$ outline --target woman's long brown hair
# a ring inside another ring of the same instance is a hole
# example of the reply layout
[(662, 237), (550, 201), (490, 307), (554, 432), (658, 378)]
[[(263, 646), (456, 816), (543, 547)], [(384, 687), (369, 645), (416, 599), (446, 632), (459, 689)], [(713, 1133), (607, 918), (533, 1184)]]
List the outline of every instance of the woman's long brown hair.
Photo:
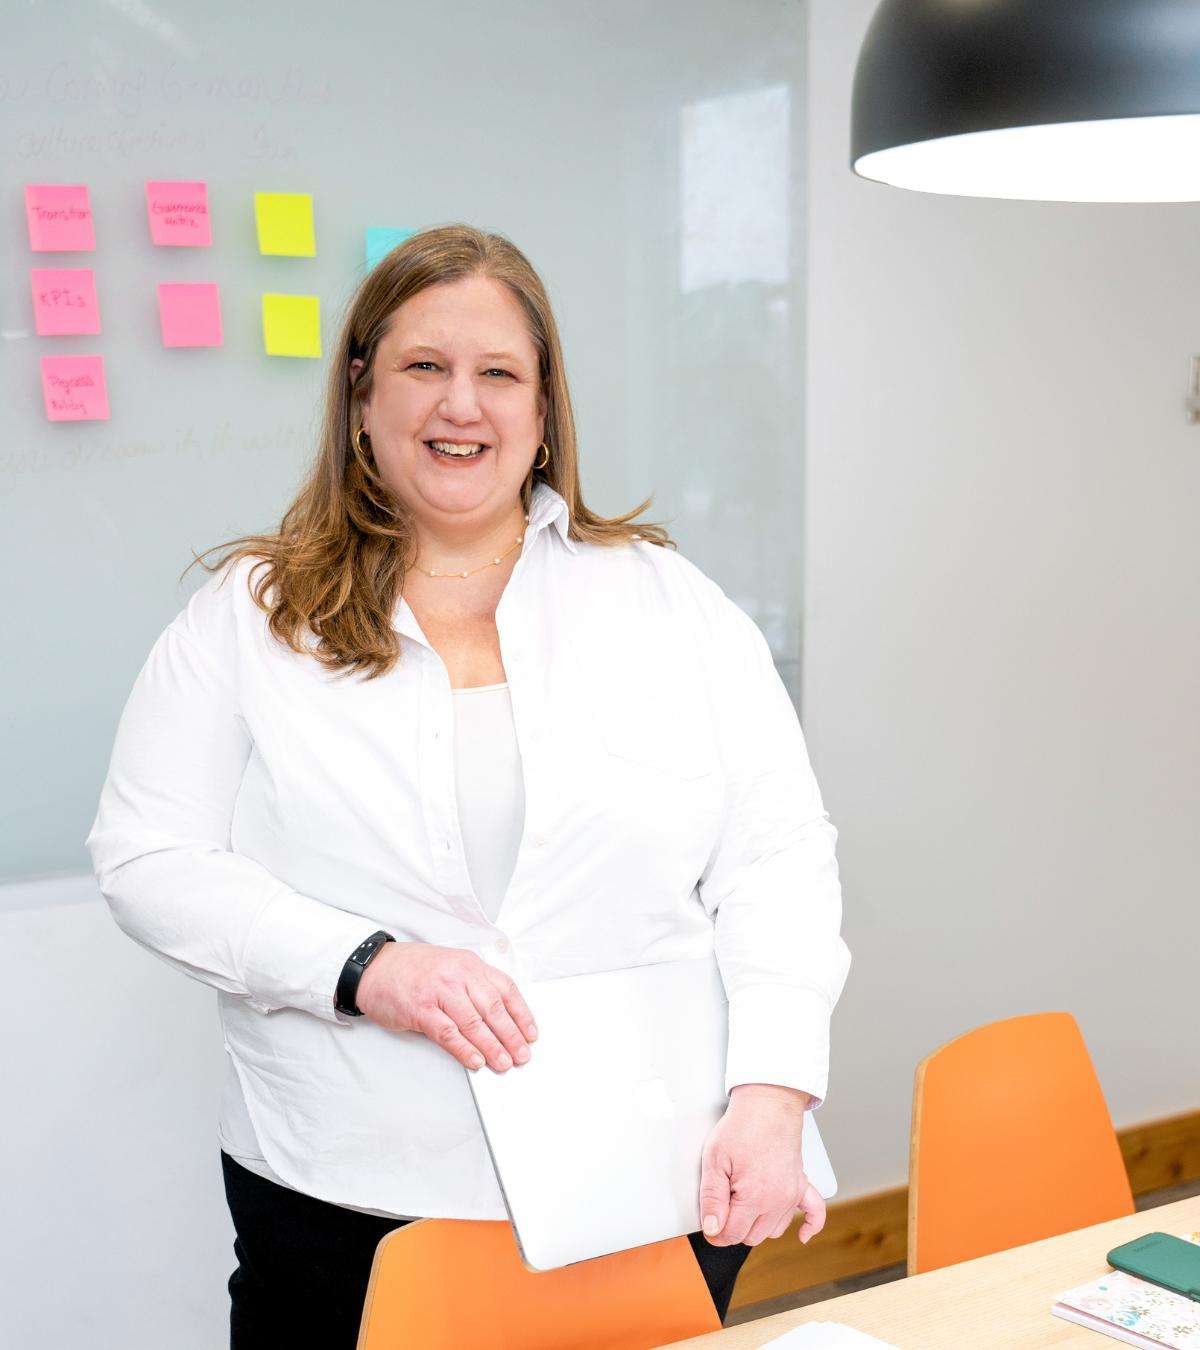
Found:
[[(574, 421), (559, 334), (544, 284), (524, 254), (505, 237), (459, 223), (419, 231), (396, 247), (368, 274), (350, 301), (330, 365), (319, 446), (305, 480), (275, 533), (240, 536), (196, 554), (185, 573), (197, 563), (212, 573), (242, 557), (254, 557), (252, 597), (268, 615), (272, 634), (298, 653), (311, 655), (330, 670), (361, 671), (368, 680), (389, 672), (400, 658), (400, 644), (391, 620), (407, 569), (417, 556), (411, 513), (381, 479), (369, 447), (361, 452), (352, 438), (361, 421), (358, 404), (371, 393), (376, 350), (397, 308), (428, 287), (482, 274), (506, 285), (522, 307), (539, 360), (540, 378), (547, 405), (544, 439), (551, 453), (546, 468), (531, 471), (520, 491), (525, 512), (530, 509), (535, 480), (544, 480), (567, 500), (570, 538), (606, 545), (622, 545), (636, 535), (658, 546), (676, 547), (662, 524), (632, 524), (654, 495), (628, 514), (610, 519), (596, 515), (582, 502)], [(365, 363), (356, 382), (351, 385), (350, 364), (357, 357)], [(211, 565), (203, 559), (217, 550), (229, 550)], [(303, 641), (306, 629), (317, 642)]]

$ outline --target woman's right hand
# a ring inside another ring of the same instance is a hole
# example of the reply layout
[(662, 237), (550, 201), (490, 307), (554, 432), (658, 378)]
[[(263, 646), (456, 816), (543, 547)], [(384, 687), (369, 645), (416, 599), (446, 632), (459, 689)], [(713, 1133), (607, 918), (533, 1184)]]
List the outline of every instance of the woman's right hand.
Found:
[(470, 1069), (481, 1068), (485, 1060), (494, 1071), (502, 1072), (529, 1059), (529, 1044), (538, 1036), (532, 1015), (511, 977), (469, 950), (410, 941), (387, 942), (361, 975), (356, 998), (357, 1006), (367, 1018), (392, 1031), (418, 1031)]

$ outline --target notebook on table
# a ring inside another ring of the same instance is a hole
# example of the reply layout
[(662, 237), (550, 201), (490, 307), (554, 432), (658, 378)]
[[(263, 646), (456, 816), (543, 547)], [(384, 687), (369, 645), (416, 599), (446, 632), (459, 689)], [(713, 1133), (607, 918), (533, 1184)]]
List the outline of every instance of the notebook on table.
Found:
[[(728, 1107), (724, 1084), (729, 1011), (715, 955), (540, 981), (517, 981), (539, 1031), (528, 1062), (503, 1072), (465, 1070), (523, 1262), (531, 1271), (547, 1270), (701, 1230), (699, 1195), (704, 1141)], [(837, 1183), (811, 1112), (805, 1112), (802, 1141), (805, 1172), (823, 1198), (834, 1195)]]
[[(1114, 1269), (1107, 1274), (1061, 1294), (1051, 1310), (1056, 1316), (1097, 1331), (1122, 1342), (1148, 1350), (1200, 1350), (1200, 1304), (1172, 1291)], [(1200, 1231), (1178, 1234), (1185, 1240), (1200, 1244)]]

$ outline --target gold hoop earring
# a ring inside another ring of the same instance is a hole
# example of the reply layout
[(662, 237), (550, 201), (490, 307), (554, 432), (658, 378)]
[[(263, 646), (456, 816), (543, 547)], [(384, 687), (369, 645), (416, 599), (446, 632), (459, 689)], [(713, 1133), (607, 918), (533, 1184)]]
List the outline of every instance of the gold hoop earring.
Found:
[(546, 458), (541, 464), (537, 463), (536, 458), (532, 466), (534, 470), (544, 469), (548, 464), (550, 460), (550, 451), (548, 446), (544, 442), (539, 445), (538, 449), (546, 452)]
[(361, 439), (365, 431), (365, 427), (361, 425), (354, 434), (353, 439), (355, 445), (361, 455), (366, 456), (369, 452), (368, 448), (364, 448)]

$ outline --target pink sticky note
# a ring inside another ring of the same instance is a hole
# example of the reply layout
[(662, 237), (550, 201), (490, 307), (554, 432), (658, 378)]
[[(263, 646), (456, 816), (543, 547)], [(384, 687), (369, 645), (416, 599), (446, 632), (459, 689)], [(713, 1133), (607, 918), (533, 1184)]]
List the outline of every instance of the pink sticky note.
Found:
[(30, 184), (25, 187), (26, 210), (30, 244), (32, 251), (66, 252), (95, 250), (95, 244), (93, 220), (87, 185), (62, 185)]
[(52, 421), (106, 420), (110, 417), (102, 355), (85, 356), (45, 356), (41, 358), (41, 375), (46, 417)]
[(213, 283), (164, 283), (157, 286), (163, 347), (202, 347), (222, 345), (222, 332), (218, 286)]
[(152, 242), (156, 245), (183, 246), (210, 246), (212, 242), (206, 183), (197, 181), (146, 181), (147, 206)]
[(100, 333), (101, 328), (94, 274), (91, 269), (31, 269), (30, 273), (36, 330), (39, 336)]

